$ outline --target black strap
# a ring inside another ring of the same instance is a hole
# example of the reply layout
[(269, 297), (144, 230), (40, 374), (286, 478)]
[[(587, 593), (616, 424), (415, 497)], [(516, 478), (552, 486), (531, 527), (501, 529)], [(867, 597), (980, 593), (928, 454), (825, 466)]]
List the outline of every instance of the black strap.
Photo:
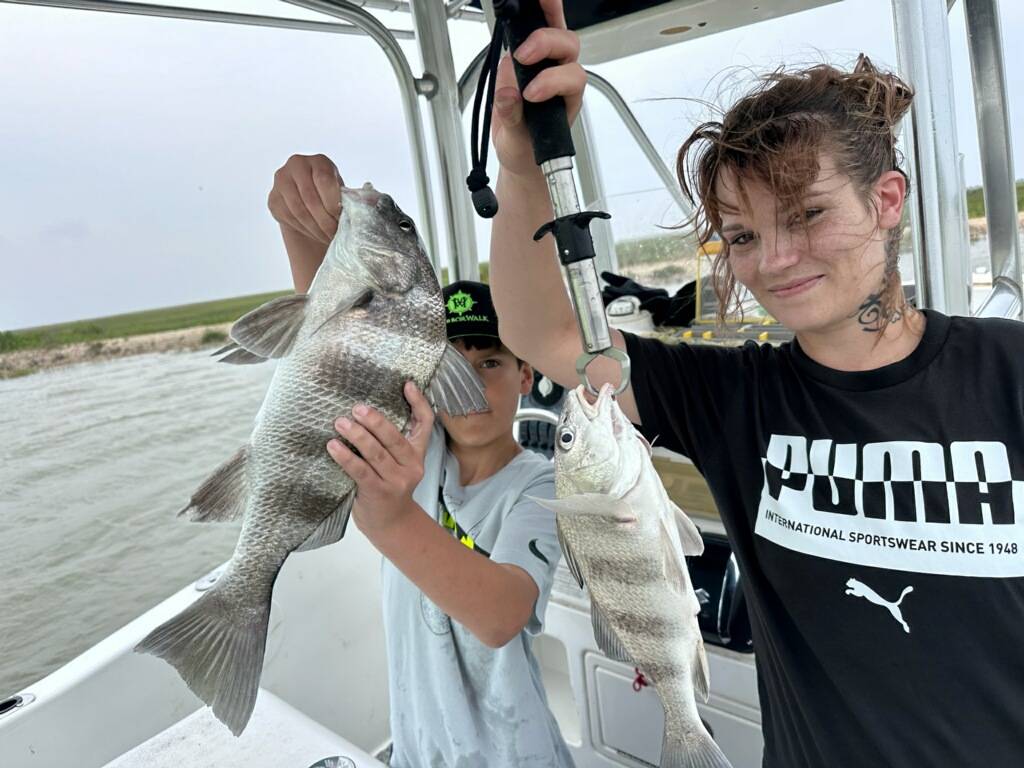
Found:
[[(490, 559), (490, 553), (477, 544), (474, 537), (460, 526), (453, 513), (449, 510), (444, 497), (444, 486), (446, 482), (447, 472), (446, 466), (443, 471), (438, 493), (439, 515), (441, 525), (450, 530), (458, 541), (471, 550)], [(451, 525), (447, 525), (447, 520), (451, 520)]]
[[(505, 21), (499, 17), (496, 22), (486, 58), (477, 85), (473, 106), (471, 147), (472, 169), (466, 180), (467, 186), (472, 195), (473, 203), (478, 215), (484, 218), (491, 218), (497, 213), (498, 203), (493, 191), (489, 187), (490, 180), (486, 173), (488, 147), (498, 65), (500, 60), (505, 32)], [(483, 130), (480, 132), (480, 115), (483, 103)], [(486, 89), (486, 100), (483, 98)]]

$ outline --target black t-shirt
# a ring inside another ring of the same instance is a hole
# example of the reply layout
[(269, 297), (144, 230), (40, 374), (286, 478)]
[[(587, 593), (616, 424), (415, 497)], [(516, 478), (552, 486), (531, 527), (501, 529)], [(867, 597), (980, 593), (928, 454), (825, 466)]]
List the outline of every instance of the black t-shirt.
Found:
[(873, 371), (844, 373), (815, 364), (796, 343), (728, 348), (670, 345), (626, 334), (643, 434), (691, 458), (708, 482), (742, 569), (754, 637), (765, 741), (764, 766), (772, 768), (826, 768), (1024, 766), (1024, 325), (1010, 321), (952, 318), (928, 310), (925, 334), (909, 358)]

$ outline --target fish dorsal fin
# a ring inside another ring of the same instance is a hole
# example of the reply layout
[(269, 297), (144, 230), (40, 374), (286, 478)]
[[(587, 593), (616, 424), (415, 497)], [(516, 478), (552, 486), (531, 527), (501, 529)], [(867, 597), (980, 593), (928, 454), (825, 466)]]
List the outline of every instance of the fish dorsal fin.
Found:
[(668, 501), (669, 510), (674, 518), (683, 552), (687, 556), (698, 556), (702, 554), (704, 549), (704, 543), (699, 529), (683, 510), (670, 501)]
[(230, 331), (231, 338), (241, 347), (251, 353), (267, 359), (284, 357), (288, 354), (305, 319), (308, 302), (308, 294), (294, 294), (274, 299), (249, 312), (235, 322)]
[(443, 353), (428, 387), (428, 395), (435, 408), (452, 416), (459, 416), (488, 411), (489, 407), (481, 380), (467, 359), (450, 343), (446, 343)]
[(591, 596), (591, 614), (593, 631), (598, 647), (611, 659), (631, 665), (635, 665), (628, 652), (623, 645), (593, 598)]
[(218, 468), (203, 482), (192, 496), (188, 505), (177, 514), (195, 522), (230, 522), (241, 518), (245, 510), (248, 497), (248, 488), (246, 472), (249, 447), (247, 443)]

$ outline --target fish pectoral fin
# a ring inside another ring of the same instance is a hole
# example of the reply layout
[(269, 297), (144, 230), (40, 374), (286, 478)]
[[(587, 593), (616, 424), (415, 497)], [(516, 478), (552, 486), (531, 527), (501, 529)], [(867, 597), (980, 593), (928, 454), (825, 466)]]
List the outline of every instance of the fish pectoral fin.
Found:
[(230, 522), (240, 519), (245, 510), (248, 497), (248, 488), (245, 471), (249, 447), (247, 443), (218, 468), (203, 482), (192, 496), (188, 505), (177, 514), (183, 516), (194, 522)]
[(365, 288), (353, 296), (347, 298), (339, 303), (329, 316), (316, 327), (310, 335), (314, 335), (337, 317), (353, 309), (362, 307), (370, 303), (373, 298), (374, 292), (369, 288)]
[(536, 503), (557, 513), (580, 515), (602, 516), (612, 518), (624, 522), (635, 520), (636, 516), (628, 502), (605, 494), (591, 493), (581, 493), (557, 499), (535, 499)]
[(694, 652), (695, 656), (692, 667), (693, 669), (693, 686), (694, 690), (701, 698), (706, 703), (709, 697), (709, 676), (708, 663), (702, 637), (698, 634), (697, 640)]
[(591, 611), (592, 625), (595, 639), (600, 650), (610, 659), (631, 665), (636, 666), (616, 633), (604, 616), (596, 602), (591, 598)]
[(233, 364), (257, 364), (266, 362), (268, 358), (257, 355), (243, 348), (234, 341), (211, 354), (211, 356), (224, 355), (218, 359), (218, 362)]
[(689, 556), (698, 556), (702, 554), (704, 549), (704, 543), (699, 529), (696, 525), (683, 510), (668, 500), (670, 511), (674, 517), (684, 555)]
[[(561, 514), (570, 515), (598, 515), (622, 521), (636, 520), (636, 516), (629, 504), (621, 499), (604, 494), (584, 493), (556, 499), (528, 497), (539, 505), (556, 513), (556, 517)], [(556, 519), (556, 529), (563, 554), (569, 570), (581, 588), (584, 584), (582, 573), (577, 560), (564, 536), (562, 528)]]
[(689, 581), (686, 571), (686, 566), (683, 552), (669, 530), (666, 521), (661, 519), (661, 544), (663, 563), (663, 568), (666, 580), (680, 595), (688, 596), (693, 594), (693, 590), (689, 586)]
[(293, 551), (298, 552), (308, 551), (333, 544), (341, 540), (344, 535), (351, 512), (355, 497), (355, 492), (353, 491), (346, 495), (337, 508), (323, 520), (316, 530), (300, 545)]
[(233, 341), (250, 353), (266, 359), (274, 359), (286, 356), (291, 348), (305, 319), (308, 302), (308, 294), (294, 294), (273, 299), (242, 316), (230, 329), (230, 335)]
[[(572, 553), (572, 550), (562, 533), (562, 527), (555, 519), (555, 531), (558, 536), (558, 545), (562, 551), (562, 555), (565, 559), (565, 565), (568, 569), (576, 583), (583, 589), (583, 572), (580, 568), (580, 564)], [(535, 499), (540, 504), (542, 500)]]
[(489, 407), (484, 392), (484, 387), (478, 375), (466, 358), (450, 343), (447, 343), (427, 389), (428, 397), (436, 410), (445, 411), (451, 416), (460, 416), (488, 411)]

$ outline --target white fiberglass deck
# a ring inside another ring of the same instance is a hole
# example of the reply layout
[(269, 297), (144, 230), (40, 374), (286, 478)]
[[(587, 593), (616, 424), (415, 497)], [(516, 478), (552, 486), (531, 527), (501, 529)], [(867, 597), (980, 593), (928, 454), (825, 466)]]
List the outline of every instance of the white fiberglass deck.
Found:
[(202, 708), (109, 763), (106, 768), (254, 768), (262, 766), (291, 766), (295, 768), (306, 768), (327, 757), (348, 758), (337, 762), (338, 768), (366, 768), (383, 765), (343, 738), (305, 715), (265, 689), (260, 689), (252, 719), (241, 736), (237, 739), (214, 717), (209, 707)]

